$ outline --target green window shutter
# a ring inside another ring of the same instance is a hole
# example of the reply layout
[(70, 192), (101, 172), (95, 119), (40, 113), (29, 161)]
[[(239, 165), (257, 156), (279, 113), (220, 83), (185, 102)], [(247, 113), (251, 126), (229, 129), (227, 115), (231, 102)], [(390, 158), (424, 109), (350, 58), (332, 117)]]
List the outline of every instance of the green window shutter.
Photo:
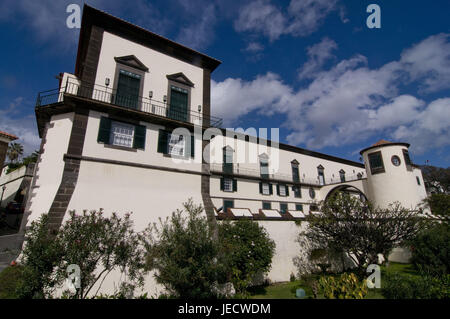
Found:
[(271, 196), (273, 193), (273, 184), (269, 184), (269, 192)]
[(146, 126), (138, 125), (136, 125), (135, 128), (133, 146), (133, 148), (138, 149), (145, 149), (146, 130)]
[(262, 186), (262, 182), (259, 182), (259, 191), (261, 195), (263, 193)]
[(101, 116), (100, 123), (97, 141), (102, 143), (109, 144), (110, 142), (111, 122), (110, 118), (102, 117)]
[(277, 191), (277, 195), (281, 195), (280, 194), (279, 184), (278, 183), (276, 187)]
[(284, 185), (286, 192), (286, 196), (289, 196), (289, 187), (286, 185)]
[(157, 152), (167, 154), (168, 150), (168, 132), (164, 130), (160, 129), (159, 132), (159, 136)]
[(194, 158), (195, 154), (195, 140), (194, 135), (191, 135), (191, 157)]
[(220, 190), (222, 190), (223, 192), (224, 188), (224, 178), (222, 178), (224, 177), (220, 178)]
[(237, 190), (237, 180), (235, 179), (233, 179), (233, 191), (236, 192)]

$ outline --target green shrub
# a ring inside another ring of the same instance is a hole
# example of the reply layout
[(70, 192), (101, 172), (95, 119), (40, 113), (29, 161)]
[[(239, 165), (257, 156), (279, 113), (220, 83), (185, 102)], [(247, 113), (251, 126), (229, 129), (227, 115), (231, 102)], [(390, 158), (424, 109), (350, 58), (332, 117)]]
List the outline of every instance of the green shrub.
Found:
[(324, 276), (319, 279), (319, 285), (323, 292), (324, 297), (328, 299), (363, 299), (367, 295), (368, 289), (365, 280), (361, 282), (355, 274), (351, 273), (350, 274), (344, 273), (340, 277), (336, 277), (330, 276), (326, 277)]
[(193, 299), (217, 297), (216, 287), (217, 283), (221, 284), (225, 282), (226, 273), (224, 264), (221, 259), (219, 242), (213, 238), (213, 230), (211, 226), (203, 215), (203, 209), (201, 205), (197, 206), (190, 200), (183, 204), (185, 210), (176, 210), (171, 217), (149, 226), (147, 230), (147, 269), (156, 270), (155, 275), (156, 281), (166, 287), (167, 297), (172, 297)]
[(0, 274), (0, 299), (15, 299), (19, 298), (19, 297), (16, 291), (21, 281), (23, 268), (22, 266), (17, 265), (15, 266), (10, 266), (3, 270)]
[(275, 249), (275, 243), (269, 236), (266, 230), (257, 223), (250, 220), (241, 220), (234, 222), (225, 222), (219, 226), (219, 240), (227, 269), (231, 276), (229, 279), (233, 284), (236, 291), (244, 295), (248, 287), (252, 285), (256, 276), (268, 272), (270, 269)]
[(383, 277), (382, 290), (382, 295), (388, 299), (446, 299), (450, 298), (450, 275), (438, 276), (432, 276), (423, 273), (419, 276), (414, 276), (397, 273), (393, 273), (391, 274), (387, 274)]
[[(105, 278), (114, 270), (120, 270), (122, 274), (126, 274), (125, 279), (119, 287), (121, 293), (130, 296), (135, 286), (141, 286), (143, 282), (143, 269), (144, 249), (140, 243), (140, 237), (134, 232), (129, 214), (121, 217), (114, 213), (109, 217), (104, 217), (101, 210), (88, 212), (84, 211), (82, 215), (76, 215), (74, 211), (70, 212), (69, 218), (57, 232), (50, 230), (49, 218), (47, 214), (43, 214), (37, 221), (33, 221), (26, 233), (26, 240), (25, 247), (22, 252), (23, 278), (17, 290), (20, 298), (51, 298), (57, 288), (62, 287), (67, 277), (67, 265), (75, 264), (80, 267), (82, 278), (80, 287), (75, 294), (65, 291), (63, 298), (85, 298), (97, 294)], [(91, 290), (98, 283), (97, 291)]]
[(290, 276), (290, 282), (292, 282), (296, 281), (296, 277), (294, 273), (291, 273)]
[(450, 257), (449, 253), (450, 233), (450, 227), (445, 223), (435, 225), (423, 231), (416, 236), (416, 238), (411, 241), (412, 255), (411, 261), (415, 267), (415, 268), (428, 273), (439, 275), (448, 274), (450, 269)]

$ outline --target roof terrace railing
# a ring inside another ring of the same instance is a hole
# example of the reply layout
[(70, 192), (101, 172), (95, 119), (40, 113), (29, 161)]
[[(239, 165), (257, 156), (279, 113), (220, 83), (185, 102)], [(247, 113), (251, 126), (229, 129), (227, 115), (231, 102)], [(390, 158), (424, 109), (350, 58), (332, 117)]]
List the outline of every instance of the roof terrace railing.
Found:
[(72, 80), (67, 82), (65, 86), (60, 88), (41, 92), (37, 96), (36, 107), (39, 107), (64, 101), (64, 95), (71, 95), (126, 108), (138, 110), (143, 112), (184, 122), (200, 125), (216, 127), (221, 127), (222, 123), (222, 119), (217, 117), (212, 116), (204, 117), (202, 113), (192, 110), (185, 111), (169, 105), (167, 103), (136, 95), (130, 95), (118, 94), (116, 89), (114, 89), (96, 84), (87, 84)]
[(326, 185), (342, 183), (358, 180), (365, 178), (363, 175), (359, 175), (357, 174), (353, 175), (345, 176), (345, 181), (342, 181), (340, 177), (333, 177), (325, 178), (322, 183), (318, 177), (312, 178), (304, 177), (300, 177), (298, 181), (294, 181), (293, 176), (289, 174), (286, 174), (274, 172), (270, 172), (263, 177), (260, 170), (256, 169), (249, 168), (239, 164), (232, 164), (232, 171), (229, 164), (225, 166), (221, 163), (210, 163), (210, 171), (214, 173), (226, 173), (231, 175), (242, 176), (260, 177), (261, 179), (281, 181), (294, 184), (305, 184), (322, 186)]

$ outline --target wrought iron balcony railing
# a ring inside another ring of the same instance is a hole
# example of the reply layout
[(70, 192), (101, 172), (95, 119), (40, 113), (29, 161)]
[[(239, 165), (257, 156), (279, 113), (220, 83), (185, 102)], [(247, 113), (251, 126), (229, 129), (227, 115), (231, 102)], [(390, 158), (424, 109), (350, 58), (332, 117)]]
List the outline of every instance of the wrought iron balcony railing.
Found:
[(325, 185), (349, 182), (365, 178), (363, 174), (362, 176), (356, 174), (354, 175), (345, 176), (345, 181), (342, 181), (340, 177), (335, 177), (325, 178), (322, 183), (318, 177), (312, 178), (304, 177), (300, 177), (298, 181), (294, 181), (293, 176), (290, 174), (277, 173), (271, 172), (262, 176), (261, 171), (257, 169), (247, 167), (244, 165), (234, 164), (210, 163), (210, 171), (214, 173), (228, 174), (233, 175), (240, 176), (244, 176), (259, 177), (263, 179), (281, 181), (289, 183), (295, 183), (321, 186)]
[(65, 87), (41, 92), (38, 95), (36, 105), (38, 107), (56, 103), (64, 101), (64, 95), (71, 95), (123, 107), (129, 109), (133, 109), (163, 117), (169, 118), (180, 121), (200, 125), (216, 127), (221, 127), (222, 123), (222, 119), (217, 117), (212, 116), (204, 117), (202, 113), (191, 110), (186, 111), (180, 110), (167, 104), (167, 103), (140, 96), (123, 95), (118, 94), (116, 90), (103, 86), (95, 84), (96, 85), (67, 81)]

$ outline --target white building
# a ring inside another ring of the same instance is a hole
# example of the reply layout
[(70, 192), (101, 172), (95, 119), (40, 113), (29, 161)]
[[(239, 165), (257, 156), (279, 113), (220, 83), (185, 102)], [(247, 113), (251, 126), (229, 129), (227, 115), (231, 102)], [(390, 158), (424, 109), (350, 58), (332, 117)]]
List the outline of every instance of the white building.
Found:
[[(230, 135), (230, 131), (220, 128), (221, 121), (210, 114), (210, 75), (220, 65), (219, 61), (86, 5), (83, 14), (76, 65), (74, 74), (61, 73), (59, 88), (39, 94), (36, 110), (39, 134), (42, 139), (41, 150), (27, 206), (24, 226), (45, 213), (49, 213), (53, 227), (59, 227), (71, 210), (83, 211), (102, 208), (107, 212), (131, 213), (138, 232), (159, 218), (168, 216), (189, 198), (204, 205), (207, 217), (213, 222), (226, 216), (234, 218), (253, 218), (266, 228), (277, 245), (269, 280), (286, 281), (295, 269), (292, 260), (301, 251), (296, 239), (300, 229), (294, 221), (317, 209), (317, 205), (334, 191), (343, 189), (360, 194), (382, 206), (397, 200), (412, 210), (426, 195), (421, 172), (410, 162), (407, 143), (382, 142), (363, 150), (364, 164), (244, 134)], [(146, 289), (156, 291), (150, 274)], [(112, 289), (114, 282), (105, 283), (106, 290)]]

